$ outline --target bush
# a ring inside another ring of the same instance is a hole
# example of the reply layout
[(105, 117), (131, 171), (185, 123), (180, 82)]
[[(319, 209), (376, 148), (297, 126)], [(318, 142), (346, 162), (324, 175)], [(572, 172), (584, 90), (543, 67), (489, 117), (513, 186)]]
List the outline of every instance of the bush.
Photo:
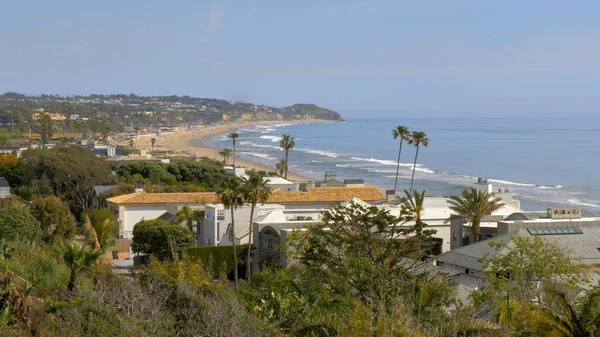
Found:
[(194, 245), (195, 241), (193, 234), (188, 229), (176, 224), (172, 224), (158, 219), (152, 220), (142, 220), (135, 225), (133, 231), (133, 236), (132, 249), (134, 253), (139, 253), (152, 255), (161, 260), (172, 259), (177, 258), (172, 254), (180, 254), (188, 247)]
[(4, 239), (8, 241), (29, 241), (33, 242), (41, 240), (43, 233), (42, 228), (40, 223), (27, 209), (23, 207), (7, 205), (8, 206), (0, 206), (0, 239)]
[[(187, 248), (186, 253), (190, 260), (194, 261), (198, 261), (200, 260), (205, 269), (210, 272), (214, 279), (220, 278), (223, 275), (227, 275), (229, 279), (233, 279), (234, 262), (233, 251), (233, 246), (213, 246), (211, 247), (193, 247)], [(238, 258), (238, 262), (245, 261), (245, 257), (247, 253), (248, 245), (240, 245), (236, 247)], [(243, 268), (241, 263), (237, 266), (239, 267), (240, 277), (244, 277), (245, 268)]]
[(71, 213), (68, 205), (58, 198), (53, 196), (46, 197), (35, 198), (31, 205), (31, 214), (40, 222), (44, 235), (43, 237), (45, 242), (49, 242), (62, 239), (70, 239), (74, 236), (76, 229), (74, 216)]

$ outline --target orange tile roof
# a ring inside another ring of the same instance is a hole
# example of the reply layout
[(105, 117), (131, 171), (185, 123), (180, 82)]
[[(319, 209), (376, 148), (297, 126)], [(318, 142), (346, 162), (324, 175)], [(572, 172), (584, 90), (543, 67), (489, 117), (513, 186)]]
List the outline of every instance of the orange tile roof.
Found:
[[(355, 198), (365, 201), (372, 201), (384, 199), (383, 195), (377, 187), (342, 187), (308, 188), (306, 192), (298, 191), (284, 191), (280, 188), (273, 191), (267, 203), (287, 204), (308, 203), (330, 203), (343, 202)], [(117, 205), (154, 204), (179, 203), (218, 203), (218, 195), (214, 192), (188, 193), (154, 193), (139, 192), (135, 193), (118, 196), (107, 199), (107, 202)]]

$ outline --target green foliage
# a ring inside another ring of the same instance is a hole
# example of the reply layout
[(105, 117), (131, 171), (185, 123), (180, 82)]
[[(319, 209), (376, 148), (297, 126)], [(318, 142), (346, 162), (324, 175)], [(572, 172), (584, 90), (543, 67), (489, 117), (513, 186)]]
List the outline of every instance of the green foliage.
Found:
[[(206, 270), (209, 271), (214, 279), (220, 278), (224, 275), (230, 276), (234, 269), (234, 259), (233, 246), (212, 246), (210, 247), (190, 247), (186, 249), (187, 255), (191, 261), (200, 261)], [(245, 253), (247, 253), (248, 245), (239, 245), (237, 250), (238, 260), (243, 261)]]
[(21, 162), (17, 159), (16, 155), (12, 154), (0, 154), (0, 177), (5, 177), (12, 189), (14, 189), (22, 185), (23, 173), (23, 166)]
[(464, 189), (462, 192), (462, 197), (453, 196), (452, 195), (448, 201), (450, 209), (455, 212), (456, 216), (465, 218), (471, 224), (474, 243), (480, 241), (480, 222), (483, 217), (489, 215), (496, 210), (502, 207), (504, 204), (501, 200), (487, 193), (487, 191), (483, 191), (472, 188), (470, 189)]
[(78, 146), (71, 146), (55, 149), (41, 150), (36, 148), (24, 151), (21, 158), (24, 168), (24, 186), (46, 186), (51, 188), (56, 196), (67, 202), (73, 211), (77, 214), (84, 212), (90, 207), (93, 200), (93, 186), (101, 185), (110, 173), (110, 166), (106, 161), (95, 156), (93, 152)]
[(93, 265), (101, 258), (103, 252), (91, 249), (84, 245), (80, 245), (71, 241), (61, 242), (55, 247), (55, 252), (57, 256), (65, 265), (70, 271), (70, 278), (67, 287), (67, 296), (71, 296), (76, 289), (77, 280), (80, 275), (81, 274), (90, 270)]
[(49, 242), (64, 239), (71, 239), (74, 235), (76, 230), (75, 223), (75, 219), (71, 213), (67, 204), (58, 198), (53, 196), (35, 198), (32, 202), (30, 208), (32, 215), (40, 222), (44, 235), (44, 241)]
[(368, 207), (352, 202), (345, 206), (337, 206), (323, 215), (323, 223), (305, 228), (306, 231), (296, 233), (292, 239), (292, 245), (295, 249), (293, 256), (302, 264), (318, 273), (326, 274), (332, 287), (341, 285), (349, 287), (364, 302), (389, 298), (397, 291), (398, 279), (411, 279), (412, 275), (421, 265), (420, 261), (432, 246), (431, 231), (423, 230), (419, 233), (417, 229), (421, 230), (420, 226), (408, 225), (414, 218), (406, 206), (402, 207), (400, 216), (394, 216), (374, 206)]
[(30, 213), (28, 209), (22, 206), (6, 204), (0, 204), (0, 238), (9, 241), (25, 241), (36, 242), (42, 239), (43, 233), (40, 222)]
[(118, 176), (123, 178), (130, 182), (134, 182), (134, 178), (136, 175), (152, 184), (174, 185), (179, 184), (186, 183), (198, 185), (203, 185), (213, 189), (221, 180), (230, 175), (220, 166), (211, 162), (200, 162), (187, 160), (174, 162), (168, 164), (149, 162), (137, 162), (122, 164), (116, 167), (116, 171)]
[(96, 238), (97, 239), (101, 249), (104, 251), (108, 249), (114, 245), (115, 239), (118, 235), (119, 231), (118, 225), (115, 220), (115, 214), (112, 210), (104, 208), (90, 208), (87, 214), (94, 229)]
[(188, 229), (178, 225), (169, 223), (158, 219), (152, 220), (142, 220), (135, 225), (133, 231), (133, 236), (132, 249), (134, 253), (138, 253), (152, 255), (161, 260), (168, 260), (177, 259), (185, 249), (195, 244), (195, 240), (193, 235)]

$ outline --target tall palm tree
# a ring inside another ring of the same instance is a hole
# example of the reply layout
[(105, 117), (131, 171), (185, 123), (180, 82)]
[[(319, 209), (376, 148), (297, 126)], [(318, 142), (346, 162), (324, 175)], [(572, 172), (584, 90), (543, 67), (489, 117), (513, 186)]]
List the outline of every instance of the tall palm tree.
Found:
[(232, 146), (233, 150), (232, 152), (233, 158), (233, 162), (232, 164), (235, 168), (235, 150), (236, 140), (239, 136), (239, 134), (235, 132), (228, 134), (228, 138), (232, 139)]
[(278, 170), (280, 176), (283, 176), (285, 171), (287, 170), (287, 164), (285, 159), (281, 159), (276, 165), (276, 170)]
[(551, 336), (579, 337), (596, 336), (600, 336), (600, 295), (600, 290), (597, 289), (591, 290), (582, 298), (578, 300), (571, 300), (565, 292), (553, 289), (548, 291), (553, 299), (554, 308), (542, 308), (534, 323), (540, 335)]
[(426, 225), (422, 220), (422, 214), (424, 210), (425, 191), (420, 192), (418, 191), (412, 191), (412, 193), (407, 190), (404, 190), (405, 196), (406, 196), (406, 200), (405, 204), (410, 212), (415, 216), (415, 226), (417, 233), (420, 233)]
[(67, 289), (67, 296), (71, 297), (76, 288), (76, 282), (79, 276), (85, 272), (90, 270), (93, 265), (102, 257), (102, 251), (91, 249), (84, 245), (80, 245), (69, 240), (68, 242), (59, 244), (55, 250), (55, 254), (60, 258), (70, 271), (70, 277)]
[(285, 152), (285, 174), (284, 178), (287, 179), (289, 165), (288, 156), (289, 151), (293, 149), (295, 147), (295, 143), (294, 138), (287, 134), (283, 134), (281, 139), (280, 142), (280, 146)]
[(254, 210), (257, 203), (263, 203), (268, 200), (271, 194), (271, 190), (268, 184), (269, 180), (256, 173), (251, 173), (249, 178), (244, 178), (244, 183), (243, 187), (244, 191), (244, 199), (246, 203), (250, 203), (251, 207), (250, 213), (249, 228), (248, 234), (249, 240), (247, 254), (247, 262), (246, 279), (250, 279), (251, 275), (251, 260), (250, 262), (252, 246), (252, 234)]
[(419, 151), (420, 145), (427, 147), (429, 143), (429, 140), (424, 132), (416, 131), (417, 132), (412, 132), (410, 135), (410, 140), (409, 138), (408, 143), (415, 146), (416, 147), (415, 160), (414, 158), (413, 170), (411, 180), (410, 189), (411, 193), (413, 189), (414, 174), (415, 174), (417, 159)]
[(226, 209), (230, 209), (231, 213), (231, 232), (233, 245), (234, 261), (234, 279), (236, 290), (238, 289), (238, 270), (237, 253), (235, 241), (235, 227), (234, 212), (236, 208), (243, 205), (244, 201), (244, 192), (239, 178), (235, 177), (231, 177), (224, 181), (217, 193), (220, 203), (222, 203)]
[(224, 160), (223, 161), (226, 166), (228, 162), (228, 157), (231, 156), (232, 152), (232, 150), (228, 148), (225, 148), (218, 153), (223, 156)]
[(397, 189), (397, 185), (399, 172), (400, 160), (401, 153), (402, 149), (403, 141), (409, 141), (410, 132), (408, 127), (401, 125), (397, 125), (395, 129), (392, 130), (394, 140), (395, 139), (399, 138), (400, 142), (397, 163), (397, 167), (395, 179), (394, 192), (394, 194)]
[(194, 233), (194, 221), (199, 221), (203, 216), (203, 211), (193, 210), (188, 206), (184, 206), (181, 210), (178, 211), (176, 216), (174, 222), (178, 224), (185, 221), (188, 228), (191, 233)]
[(480, 223), (482, 218), (490, 214), (504, 205), (500, 198), (495, 197), (486, 191), (481, 191), (474, 188), (469, 189), (471, 190), (465, 189), (462, 192), (462, 198), (457, 196), (452, 196), (447, 201), (450, 205), (450, 210), (454, 211), (456, 215), (467, 219), (471, 224), (474, 242), (478, 242), (480, 239)]
[(151, 138), (151, 152), (153, 152), (153, 150), (156, 140), (156, 138)]

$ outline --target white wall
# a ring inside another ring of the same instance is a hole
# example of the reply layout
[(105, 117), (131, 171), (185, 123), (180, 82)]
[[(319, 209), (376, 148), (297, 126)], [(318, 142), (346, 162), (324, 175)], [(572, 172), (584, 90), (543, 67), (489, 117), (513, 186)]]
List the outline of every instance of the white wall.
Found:
[(131, 238), (134, 225), (142, 220), (149, 220), (156, 219), (167, 211), (167, 205), (149, 205), (145, 206), (137, 205), (132, 205), (130, 206), (120, 206), (123, 210), (122, 214), (120, 214), (120, 219), (123, 223), (124, 233), (125, 238)]

